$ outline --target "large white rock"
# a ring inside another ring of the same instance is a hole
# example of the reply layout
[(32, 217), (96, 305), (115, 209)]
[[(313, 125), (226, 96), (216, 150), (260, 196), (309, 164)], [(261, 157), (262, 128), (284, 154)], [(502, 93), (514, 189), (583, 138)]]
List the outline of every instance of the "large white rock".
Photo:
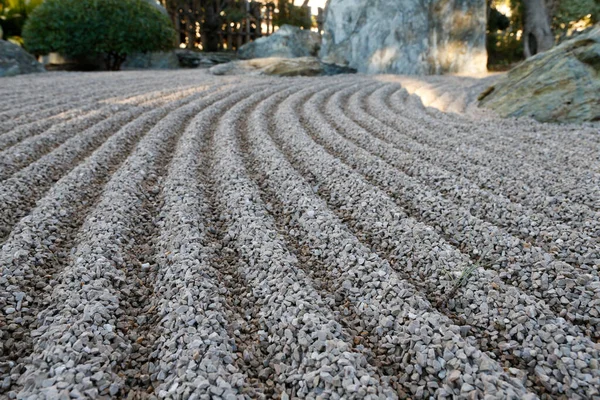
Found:
[(324, 32), (320, 56), (324, 62), (345, 65), (365, 73), (390, 73), (414, 75), (452, 73), (477, 74), (486, 72), (487, 54), (485, 46), (486, 24), (486, 0), (329, 0), (326, 9)]
[(321, 39), (318, 33), (288, 25), (283, 25), (280, 29), (270, 36), (257, 39), (242, 46), (238, 51), (238, 57), (241, 59), (248, 59), (274, 57), (283, 57), (288, 58), (316, 56), (320, 48), (320, 44)]

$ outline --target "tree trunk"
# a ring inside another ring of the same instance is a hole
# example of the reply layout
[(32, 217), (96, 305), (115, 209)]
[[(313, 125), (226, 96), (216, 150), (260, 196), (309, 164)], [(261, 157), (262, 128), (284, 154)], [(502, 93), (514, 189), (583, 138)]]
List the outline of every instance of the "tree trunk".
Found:
[(524, 28), (523, 33), (524, 55), (526, 59), (538, 53), (550, 49), (554, 44), (554, 37), (550, 25), (550, 21), (544, 0), (524, 0), (525, 11), (524, 18)]
[(126, 60), (126, 55), (122, 55), (117, 53), (111, 52), (110, 52), (106, 54), (105, 55), (104, 59), (106, 68), (108, 71), (119, 71), (123, 62)]

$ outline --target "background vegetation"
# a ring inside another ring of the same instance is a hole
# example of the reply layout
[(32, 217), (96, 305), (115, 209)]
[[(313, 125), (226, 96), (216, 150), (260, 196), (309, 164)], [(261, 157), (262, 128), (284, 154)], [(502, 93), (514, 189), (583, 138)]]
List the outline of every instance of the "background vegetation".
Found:
[(293, 1), (289, 0), (278, 0), (277, 5), (278, 12), (274, 19), (274, 24), (277, 26), (281, 26), (287, 24), (301, 27), (309, 30), (313, 25), (313, 21), (310, 14), (307, 12), (308, 0), (305, 0), (302, 5), (294, 5)]
[(104, 58), (108, 70), (117, 70), (128, 55), (137, 52), (145, 52), (165, 50), (172, 48), (175, 42), (175, 33), (167, 16), (143, 0), (47, 0), (32, 12), (23, 29), (23, 36), (27, 49), (34, 54), (45, 54), (56, 52), (73, 58), (93, 56), (100, 56)]
[(43, 0), (0, 0), (0, 27), (3, 32), (3, 38), (17, 44), (22, 45), (22, 30), (27, 19), (33, 10), (43, 2)]
[[(41, 52), (51, 48), (69, 51), (73, 56), (86, 52), (110, 54), (117, 60), (134, 50), (141, 51), (166, 48), (167, 37), (171, 40), (174, 32), (167, 25), (167, 18), (154, 10), (150, 13), (144, 6), (144, 15), (135, 15), (143, 0), (27, 0), (0, 0), (0, 25), (5, 39), (23, 45), (23, 30), (27, 20), (38, 6), (44, 2), (44, 17), (33, 23), (26, 46), (34, 52)], [(191, 49), (202, 48), (209, 51), (223, 50), (223, 34), (229, 25), (241, 27), (250, 24), (249, 30), (255, 30), (266, 5), (273, 11), (272, 22), (274, 26), (289, 24), (307, 29), (316, 26), (308, 11), (308, 0), (245, 1), (241, 0), (159, 0), (168, 12), (173, 26), (178, 28), (178, 42)], [(487, 47), (489, 58), (488, 67), (493, 70), (507, 69), (524, 58), (523, 49), (524, 0), (487, 0), (488, 11)], [(545, 0), (556, 44), (600, 21), (600, 0)], [(89, 17), (87, 10), (90, 5), (107, 14), (100, 20), (90, 20), (91, 29), (76, 28), (73, 18), (74, 14), (80, 18)], [(36, 37), (33, 33), (44, 31), (47, 38)], [(64, 27), (68, 28), (62, 36), (52, 30), (60, 31)], [(144, 22), (137, 25), (132, 23), (139, 19)], [(65, 21), (63, 25), (55, 25), (60, 20)], [(127, 31), (127, 40), (122, 34)], [(132, 8), (126, 5), (138, 4)]]
[(177, 30), (181, 43), (189, 49), (197, 49), (201, 48), (206, 51), (216, 51), (223, 50), (225, 40), (223, 36), (228, 32), (228, 26), (236, 30), (254, 32), (261, 29), (259, 25), (265, 21), (267, 9), (273, 25), (278, 26), (288, 24), (302, 27), (308, 29), (314, 25), (308, 7), (308, 1), (304, 0), (301, 4), (294, 4), (294, 0), (278, 0), (274, 1), (257, 0), (159, 0), (168, 12)]
[[(507, 69), (524, 58), (523, 51), (523, 40), (522, 36), (524, 8), (523, 0), (488, 0), (488, 29), (487, 33), (488, 67), (493, 70)], [(555, 37), (555, 42), (559, 43), (569, 37), (591, 26), (599, 20), (600, 14), (600, 2), (596, 0), (546, 0), (546, 5)]]

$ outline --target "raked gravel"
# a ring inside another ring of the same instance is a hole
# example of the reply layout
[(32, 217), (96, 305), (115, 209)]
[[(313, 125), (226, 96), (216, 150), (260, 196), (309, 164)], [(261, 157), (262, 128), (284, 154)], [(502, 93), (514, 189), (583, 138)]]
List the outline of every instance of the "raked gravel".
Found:
[(150, 399), (341, 398), (590, 399), (600, 397), (600, 276), (600, 129), (598, 125), (546, 125), (527, 119), (501, 119), (473, 104), (478, 91), (495, 78), (361, 76), (357, 75), (312, 78), (214, 77), (201, 70), (106, 73), (54, 73), (2, 79), (0, 117), (0, 399), (146, 398)]

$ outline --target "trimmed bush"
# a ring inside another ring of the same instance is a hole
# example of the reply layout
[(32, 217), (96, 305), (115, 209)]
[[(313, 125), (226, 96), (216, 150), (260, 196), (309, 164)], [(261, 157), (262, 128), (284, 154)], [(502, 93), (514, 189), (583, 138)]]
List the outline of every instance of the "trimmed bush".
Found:
[(42, 5), (36, 8), (29, 18), (23, 30), (23, 36), (26, 48), (34, 54), (46, 54), (56, 52), (74, 58), (83, 58), (87, 56), (103, 56), (107, 70), (118, 70), (129, 53), (140, 52), (165, 51), (172, 48), (175, 40), (175, 32), (168, 17), (144, 0), (46, 0)]

